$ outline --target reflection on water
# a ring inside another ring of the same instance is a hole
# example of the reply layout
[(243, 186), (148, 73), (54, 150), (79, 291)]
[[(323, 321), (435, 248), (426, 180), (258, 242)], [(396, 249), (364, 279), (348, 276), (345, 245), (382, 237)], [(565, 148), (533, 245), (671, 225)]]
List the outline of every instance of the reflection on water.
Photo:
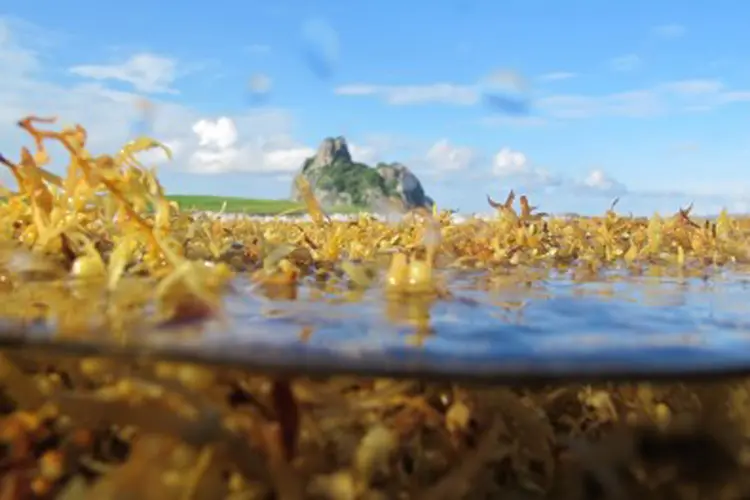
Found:
[[(564, 276), (547, 275), (546, 279), (520, 280), (476, 273), (450, 277), (452, 294), (440, 298), (420, 297), (385, 300), (382, 289), (352, 290), (333, 297), (312, 287), (301, 287), (294, 297), (265, 293), (240, 279), (226, 303), (226, 318), (206, 325), (164, 329), (130, 336), (127, 346), (163, 350), (210, 361), (222, 360), (276, 367), (297, 367), (308, 369), (444, 375), (499, 376), (534, 374), (618, 373), (624, 371), (670, 372), (677, 370), (733, 369), (750, 364), (750, 339), (745, 305), (750, 297), (744, 276), (726, 273), (708, 278), (633, 277), (613, 274), (594, 282), (576, 282)], [(87, 344), (115, 347), (101, 331), (83, 338)], [(41, 342), (48, 338), (38, 332), (26, 340)]]

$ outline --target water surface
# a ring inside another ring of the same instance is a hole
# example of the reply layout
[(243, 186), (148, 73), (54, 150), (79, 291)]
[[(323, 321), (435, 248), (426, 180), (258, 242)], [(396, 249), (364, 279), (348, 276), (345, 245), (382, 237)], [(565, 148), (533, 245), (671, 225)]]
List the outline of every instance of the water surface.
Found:
[(476, 280), (465, 278), (451, 282), (452, 297), (432, 301), (421, 298), (385, 299), (381, 288), (355, 293), (357, 301), (336, 300), (302, 287), (296, 300), (270, 300), (245, 279), (238, 279), (235, 292), (226, 299), (226, 321), (133, 333), (126, 342), (113, 339), (104, 332), (94, 332), (63, 341), (44, 329), (26, 332), (7, 324), (2, 339), (8, 345), (41, 345), (82, 352), (104, 351), (145, 355), (164, 355), (208, 362), (239, 364), (251, 368), (309, 373), (353, 373), (396, 376), (452, 377), (495, 380), (601, 376), (662, 376), (750, 370), (750, 320), (746, 312), (750, 293), (746, 274), (723, 272), (708, 279), (628, 277), (613, 273), (595, 282), (578, 283), (562, 275), (528, 284), (510, 283), (497, 287), (478, 287)]

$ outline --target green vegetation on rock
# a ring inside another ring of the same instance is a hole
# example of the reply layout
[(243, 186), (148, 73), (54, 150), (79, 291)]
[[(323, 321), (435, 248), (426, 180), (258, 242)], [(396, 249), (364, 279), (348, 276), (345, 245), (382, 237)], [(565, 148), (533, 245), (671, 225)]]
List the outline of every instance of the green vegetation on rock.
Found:
[(389, 196), (395, 193), (395, 183), (391, 183), (391, 186), (387, 186), (385, 181), (378, 171), (362, 163), (338, 160), (321, 171), (317, 185), (322, 189), (342, 193), (347, 193), (351, 198), (352, 204), (356, 206), (367, 206), (375, 196)]
[[(399, 163), (379, 163), (374, 167), (353, 160), (348, 148), (346, 141), (343, 137), (330, 137), (323, 140), (318, 149), (316, 155), (305, 160), (298, 175), (304, 176), (312, 187), (316, 198), (326, 206), (351, 205), (370, 208), (380, 200), (387, 198), (401, 198), (407, 207), (432, 206), (432, 200), (426, 196), (420, 182), (407, 167)], [(291, 197), (292, 201), (299, 202), (300, 197), (293, 183)]]

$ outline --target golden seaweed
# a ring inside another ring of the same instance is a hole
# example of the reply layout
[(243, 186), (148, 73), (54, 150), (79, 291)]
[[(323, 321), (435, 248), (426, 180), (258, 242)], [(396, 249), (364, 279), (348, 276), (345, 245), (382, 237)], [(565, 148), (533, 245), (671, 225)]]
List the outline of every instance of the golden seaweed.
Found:
[[(0, 354), (0, 500), (14, 498), (294, 499), (583, 498), (747, 498), (749, 492), (750, 384), (747, 380), (683, 384), (575, 384), (530, 388), (466, 387), (454, 383), (344, 377), (286, 379), (247, 371), (152, 359), (124, 363), (106, 354), (84, 358), (53, 356), (28, 349)], [(689, 206), (670, 216), (635, 217), (616, 213), (617, 199), (598, 217), (558, 217), (537, 211), (526, 196), (511, 190), (503, 203), (486, 196), (497, 217), (456, 222), (446, 210), (401, 210), (398, 222), (382, 221), (365, 213), (346, 222), (329, 219), (305, 179), (296, 181), (311, 221), (256, 220), (188, 212), (169, 200), (155, 173), (139, 161), (139, 152), (165, 146), (150, 138), (137, 138), (112, 155), (93, 156), (86, 148), (87, 132), (80, 124), (53, 132), (54, 119), (31, 116), (18, 122), (33, 140), (16, 158), (0, 155), (0, 161), (12, 174), (17, 186), (3, 188), (0, 206), (0, 317), (24, 325), (51, 324), (59, 341), (93, 332), (126, 344), (130, 336), (224, 317), (225, 299), (236, 283), (247, 281), (268, 300), (295, 300), (301, 288), (356, 302), (368, 288), (382, 293), (385, 318), (413, 326), (417, 345), (430, 333), (430, 307), (438, 300), (455, 300), (451, 272), (476, 273), (476, 285), (489, 292), (533, 285), (562, 270), (581, 282), (618, 267), (634, 274), (705, 276), (709, 269), (730, 265), (740, 271), (750, 263), (750, 219), (721, 214), (715, 221), (695, 218)], [(48, 143), (62, 144), (69, 156), (63, 177), (49, 171)], [(522, 316), (526, 302), (501, 301), (496, 307), (504, 314)], [(314, 325), (299, 325), (301, 343), (315, 335)]]

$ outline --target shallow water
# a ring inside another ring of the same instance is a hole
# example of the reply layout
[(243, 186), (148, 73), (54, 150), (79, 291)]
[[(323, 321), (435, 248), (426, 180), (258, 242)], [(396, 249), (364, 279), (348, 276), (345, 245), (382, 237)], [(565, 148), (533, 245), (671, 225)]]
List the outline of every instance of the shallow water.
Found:
[(595, 282), (579, 283), (561, 275), (529, 285), (511, 284), (483, 291), (472, 278), (455, 278), (451, 284), (452, 298), (430, 301), (423, 299), (385, 300), (381, 288), (369, 290), (351, 300), (334, 300), (309, 288), (301, 288), (296, 300), (271, 300), (252, 287), (246, 279), (237, 280), (236, 292), (226, 299), (227, 320), (194, 326), (164, 329), (131, 335), (128, 342), (116, 341), (102, 332), (83, 333), (74, 340), (56, 340), (53, 332), (44, 328), (23, 332), (8, 324), (0, 332), (4, 344), (52, 346), (81, 353), (104, 351), (143, 355), (162, 355), (208, 362), (240, 364), (249, 368), (300, 373), (356, 373), (367, 375), (442, 377), (515, 381), (564, 378), (635, 376), (649, 377), (750, 371), (750, 319), (746, 313), (750, 294), (748, 276), (724, 272), (708, 279), (629, 277), (614, 274)]

